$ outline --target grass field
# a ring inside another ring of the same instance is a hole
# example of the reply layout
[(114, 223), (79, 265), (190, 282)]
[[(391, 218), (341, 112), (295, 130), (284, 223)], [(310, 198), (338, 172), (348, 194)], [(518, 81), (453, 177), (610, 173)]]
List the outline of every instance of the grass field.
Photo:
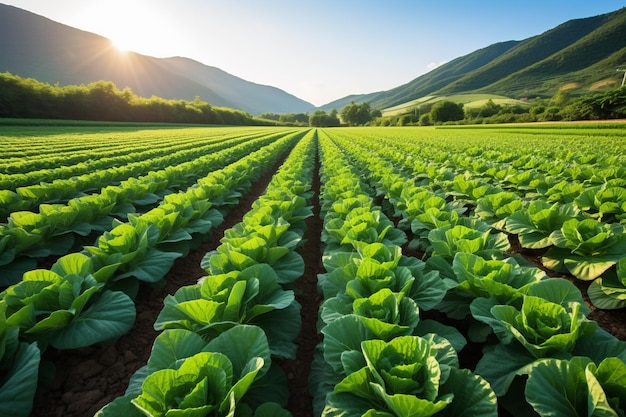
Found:
[(467, 108), (483, 106), (488, 100), (492, 100), (495, 104), (504, 105), (525, 104), (518, 100), (499, 95), (489, 94), (457, 94), (459, 95), (443, 96), (438, 96), (434, 95), (422, 97), (418, 99), (414, 100), (382, 110), (382, 116), (392, 116), (404, 113), (413, 109), (413, 108), (428, 104), (432, 104), (438, 101), (449, 100), (457, 103), (461, 103)]

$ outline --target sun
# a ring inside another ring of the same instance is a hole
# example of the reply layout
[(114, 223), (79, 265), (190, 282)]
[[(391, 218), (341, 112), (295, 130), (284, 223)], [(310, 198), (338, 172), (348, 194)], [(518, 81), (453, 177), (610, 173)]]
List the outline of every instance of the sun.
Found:
[(131, 47), (129, 43), (123, 40), (115, 40), (111, 39), (110, 42), (114, 49), (121, 53), (126, 53), (130, 51), (131, 51)]

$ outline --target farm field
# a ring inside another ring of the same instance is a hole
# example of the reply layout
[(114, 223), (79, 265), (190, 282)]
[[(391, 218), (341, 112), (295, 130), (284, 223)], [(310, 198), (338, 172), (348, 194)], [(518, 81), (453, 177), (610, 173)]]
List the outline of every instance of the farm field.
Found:
[[(236, 408), (238, 415), (359, 416), (371, 409), (402, 416), (414, 409), (431, 408), (431, 415), (521, 416), (542, 414), (570, 406), (586, 416), (587, 395), (597, 408), (624, 409), (626, 387), (626, 143), (623, 123), (427, 128), (340, 128), (109, 126), (6, 126), (0, 132), (0, 275), (1, 365), (0, 416), (72, 416), (161, 415), (173, 407), (208, 414), (213, 405), (221, 416)], [(568, 383), (573, 392), (551, 393), (548, 386)]]

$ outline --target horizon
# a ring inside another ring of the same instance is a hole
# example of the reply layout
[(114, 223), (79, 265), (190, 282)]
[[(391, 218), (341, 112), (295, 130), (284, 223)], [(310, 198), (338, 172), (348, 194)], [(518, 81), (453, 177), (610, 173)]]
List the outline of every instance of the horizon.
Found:
[[(625, 6), (614, 1), (602, 0), (594, 2), (572, 1), (563, 7), (562, 2), (529, 0), (523, 4), (502, 4), (491, 0), (482, 2), (482, 7), (455, 0), (435, 4), (395, 0), (391, 2), (345, 0), (338, 4), (325, 0), (315, 3), (315, 8), (304, 2), (293, 4), (285, 0), (269, 0), (262, 3), (244, 0), (222, 4), (216, 1), (184, 0), (174, 3), (164, 0), (104, 1), (61, 0), (53, 2), (44, 0), (17, 0), (3, 2), (61, 23), (108, 38), (121, 49), (159, 58), (181, 56), (218, 68), (247, 81), (279, 88), (318, 107), (348, 96), (388, 90), (404, 84), (447, 62), (493, 44), (513, 40), (519, 41), (540, 34), (572, 19), (584, 18), (616, 11)], [(445, 17), (445, 25), (440, 24), (441, 16)]]

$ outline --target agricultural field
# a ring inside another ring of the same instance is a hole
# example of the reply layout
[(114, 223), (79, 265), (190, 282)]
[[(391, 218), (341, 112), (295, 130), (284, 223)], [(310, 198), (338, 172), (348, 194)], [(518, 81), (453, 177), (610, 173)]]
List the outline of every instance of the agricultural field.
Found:
[(41, 417), (176, 415), (308, 416), (415, 415), (458, 416), (619, 415), (626, 407), (626, 146), (623, 123), (429, 128), (371, 128), (191, 127), (100, 125), (62, 126), (5, 126), (0, 133), (0, 321), (0, 415)]
[(524, 105), (522, 101), (501, 95), (491, 94), (459, 94), (448, 96), (426, 96), (382, 110), (382, 116), (392, 116), (404, 113), (421, 106), (438, 102), (436, 101), (448, 100), (463, 104), (464, 108), (468, 108), (481, 107), (490, 100), (494, 103), (500, 105)]

